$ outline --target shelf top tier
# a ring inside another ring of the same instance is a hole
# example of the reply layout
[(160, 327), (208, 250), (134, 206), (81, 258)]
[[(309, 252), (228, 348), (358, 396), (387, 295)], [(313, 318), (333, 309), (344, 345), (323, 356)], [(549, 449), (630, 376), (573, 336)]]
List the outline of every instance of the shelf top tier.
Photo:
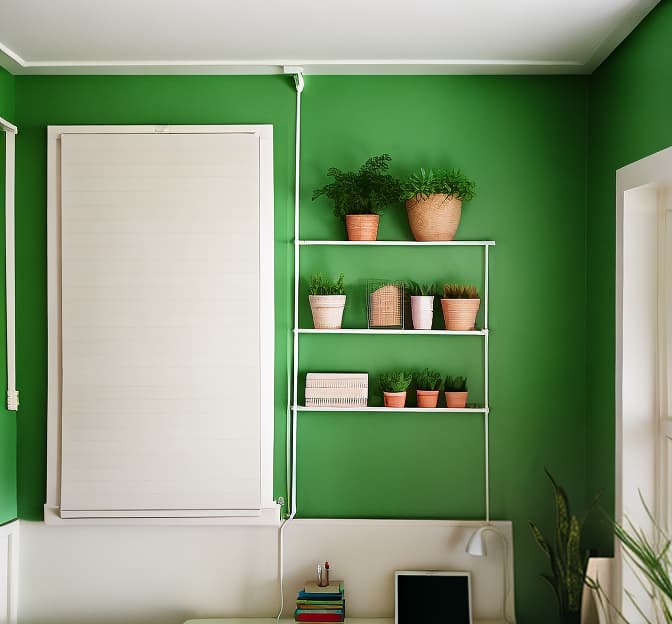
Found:
[(443, 330), (422, 330), (400, 329), (373, 329), (361, 328), (339, 329), (325, 329), (299, 328), (294, 331), (301, 334), (330, 334), (389, 335), (487, 335), (488, 329), (463, 331)]
[(497, 243), (491, 240), (473, 241), (458, 240), (448, 241), (429, 241), (423, 242), (413, 241), (391, 240), (360, 241), (338, 240), (299, 240), (298, 243), (301, 246), (313, 245), (332, 246), (429, 246), (493, 246)]

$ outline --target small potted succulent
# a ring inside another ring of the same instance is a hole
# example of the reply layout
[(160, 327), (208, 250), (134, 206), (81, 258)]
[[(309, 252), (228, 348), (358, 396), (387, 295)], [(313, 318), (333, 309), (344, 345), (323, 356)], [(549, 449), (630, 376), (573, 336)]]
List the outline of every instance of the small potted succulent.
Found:
[(420, 284), (410, 280), (407, 285), (410, 293), (412, 323), (415, 330), (431, 330), (432, 326), (434, 303), (434, 299), (437, 290), (435, 284)]
[(442, 383), (442, 378), (439, 372), (426, 368), (415, 375), (415, 380), (417, 399), (417, 406), (421, 408), (437, 408), (439, 393)]
[(445, 382), (444, 386), (446, 405), (449, 408), (465, 408), (468, 396), (467, 381), (467, 377), (455, 376), (457, 377), (447, 376)]
[(381, 373), (379, 377), (379, 387), (383, 394), (384, 406), (394, 408), (403, 408), (406, 402), (407, 390), (412, 381), (412, 374), (401, 370), (385, 373)]
[(343, 313), (346, 301), (343, 282), (344, 276), (342, 272), (336, 281), (330, 280), (320, 273), (316, 273), (311, 276), (309, 284), (309, 300), (315, 329), (341, 329)]
[(379, 216), (386, 207), (398, 201), (401, 191), (400, 183), (397, 179), (386, 173), (391, 159), (389, 153), (369, 158), (356, 172), (344, 172), (336, 168), (330, 168), (327, 173), (334, 181), (313, 192), (312, 200), (325, 196), (334, 202), (334, 214), (345, 221), (349, 240), (376, 240), (379, 220)]
[(476, 286), (455, 284), (446, 284), (444, 287), (444, 296), (441, 300), (442, 307), (445, 324), (447, 330), (456, 331), (470, 331), (474, 330), (476, 316), (480, 306), (480, 299)]
[(462, 202), (471, 200), (475, 194), (475, 183), (469, 179), (459, 170), (431, 170), (420, 169), (419, 173), (412, 174), (402, 185), (402, 198), (406, 203), (410, 228), (416, 241), (448, 241), (453, 240), (460, 222)]

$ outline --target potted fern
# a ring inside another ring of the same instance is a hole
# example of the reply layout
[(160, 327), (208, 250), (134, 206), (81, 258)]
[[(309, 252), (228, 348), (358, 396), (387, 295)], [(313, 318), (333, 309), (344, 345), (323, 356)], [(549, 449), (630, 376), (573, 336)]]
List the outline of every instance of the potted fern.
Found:
[(412, 380), (412, 374), (401, 370), (397, 370), (387, 373), (381, 373), (379, 377), (379, 387), (383, 394), (384, 406), (394, 408), (403, 408), (406, 402), (407, 390)]
[(444, 386), (444, 391), (447, 408), (465, 408), (468, 396), (467, 379), (466, 377), (458, 376), (454, 377), (447, 375)]
[(416, 330), (431, 330), (432, 326), (434, 303), (434, 298), (436, 294), (436, 286), (433, 284), (420, 284), (414, 281), (408, 281), (408, 289), (411, 295), (411, 312), (413, 327)]
[(345, 221), (349, 240), (376, 240), (380, 215), (386, 207), (398, 201), (400, 193), (400, 184), (397, 179), (386, 173), (391, 159), (389, 153), (369, 158), (356, 172), (344, 172), (336, 168), (330, 168), (327, 173), (334, 181), (313, 192), (313, 201), (323, 195), (334, 202), (334, 214)]
[(475, 194), (475, 183), (469, 179), (459, 170), (426, 170), (421, 168), (419, 173), (412, 174), (402, 185), (402, 197), (405, 201), (411, 230), (416, 241), (448, 241), (453, 240), (460, 222), (462, 202), (471, 200)]
[(417, 406), (421, 408), (437, 408), (439, 393), (442, 383), (442, 378), (439, 372), (426, 368), (415, 375), (415, 380), (417, 400)]
[(344, 276), (342, 272), (335, 281), (330, 280), (321, 273), (316, 273), (311, 276), (309, 284), (309, 299), (313, 321), (314, 329), (341, 329), (343, 313), (346, 301), (343, 282)]
[(455, 284), (446, 284), (444, 287), (444, 296), (441, 300), (443, 314), (446, 329), (453, 331), (470, 331), (474, 330), (476, 316), (480, 306), (480, 300), (476, 286)]

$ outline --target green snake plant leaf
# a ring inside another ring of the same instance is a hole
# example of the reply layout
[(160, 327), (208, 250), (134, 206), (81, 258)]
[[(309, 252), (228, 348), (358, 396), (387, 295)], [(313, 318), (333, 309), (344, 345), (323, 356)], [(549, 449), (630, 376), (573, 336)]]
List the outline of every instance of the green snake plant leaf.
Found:
[(543, 535), (541, 531), (532, 521), (528, 521), (529, 524), (534, 537), (537, 543), (545, 554), (550, 557), (550, 548)]

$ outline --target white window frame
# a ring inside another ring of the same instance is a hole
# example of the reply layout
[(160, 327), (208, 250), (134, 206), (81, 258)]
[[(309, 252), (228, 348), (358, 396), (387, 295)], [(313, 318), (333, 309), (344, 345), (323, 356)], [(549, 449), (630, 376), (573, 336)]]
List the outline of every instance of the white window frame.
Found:
[[(624, 422), (628, 415), (624, 411), (623, 388), (626, 381), (624, 377), (624, 302), (623, 298), (624, 274), (624, 241), (626, 192), (646, 188), (653, 190), (672, 187), (672, 146), (616, 170), (616, 279), (615, 392), (615, 521), (624, 523), (624, 507), (641, 508), (638, 492), (624, 490), (623, 458), (628, 441), (623, 432)], [(658, 311), (656, 345), (658, 359), (656, 369), (656, 392), (655, 455), (654, 483), (648, 484), (654, 492), (654, 500), (646, 500), (657, 521), (664, 528), (672, 501), (668, 488), (671, 484), (668, 480), (668, 464), (672, 459), (666, 456), (671, 452), (667, 448), (667, 434), (670, 429), (666, 419), (667, 405), (667, 391), (662, 382), (666, 367), (661, 365), (665, 329), (661, 321), (661, 274), (662, 252), (660, 219), (661, 209), (660, 193), (657, 200), (658, 216)], [(615, 566), (614, 570), (613, 599), (616, 607), (621, 609), (629, 603), (623, 592), (623, 553), (618, 540), (614, 540)]]
[(670, 323), (672, 316), (672, 290), (669, 286), (672, 277), (669, 273), (669, 269), (672, 265), (672, 188), (662, 188), (658, 194), (659, 218), (658, 237), (658, 249), (659, 259), (658, 282), (658, 397), (659, 404), (658, 433), (659, 442), (657, 461), (657, 502), (656, 519), (659, 525), (669, 534), (672, 526), (672, 496), (670, 495), (672, 462), (672, 397), (669, 386), (672, 375), (672, 327)]
[[(236, 125), (116, 126), (49, 126), (47, 152), (47, 212), (48, 356), (47, 445), (47, 489), (44, 509), (45, 521), (51, 524), (71, 525), (76, 524), (245, 524), (279, 525), (279, 507), (273, 499), (274, 377), (274, 339), (275, 335), (274, 302), (274, 208), (273, 185), (273, 125), (256, 125)], [(61, 414), (61, 365), (62, 361), (61, 338), (60, 211), (60, 136), (66, 134), (218, 134), (249, 133), (256, 134), (260, 141), (259, 193), (260, 201), (259, 248), (260, 351), (261, 453), (261, 514), (257, 516), (237, 517), (147, 518), (60, 518)]]

